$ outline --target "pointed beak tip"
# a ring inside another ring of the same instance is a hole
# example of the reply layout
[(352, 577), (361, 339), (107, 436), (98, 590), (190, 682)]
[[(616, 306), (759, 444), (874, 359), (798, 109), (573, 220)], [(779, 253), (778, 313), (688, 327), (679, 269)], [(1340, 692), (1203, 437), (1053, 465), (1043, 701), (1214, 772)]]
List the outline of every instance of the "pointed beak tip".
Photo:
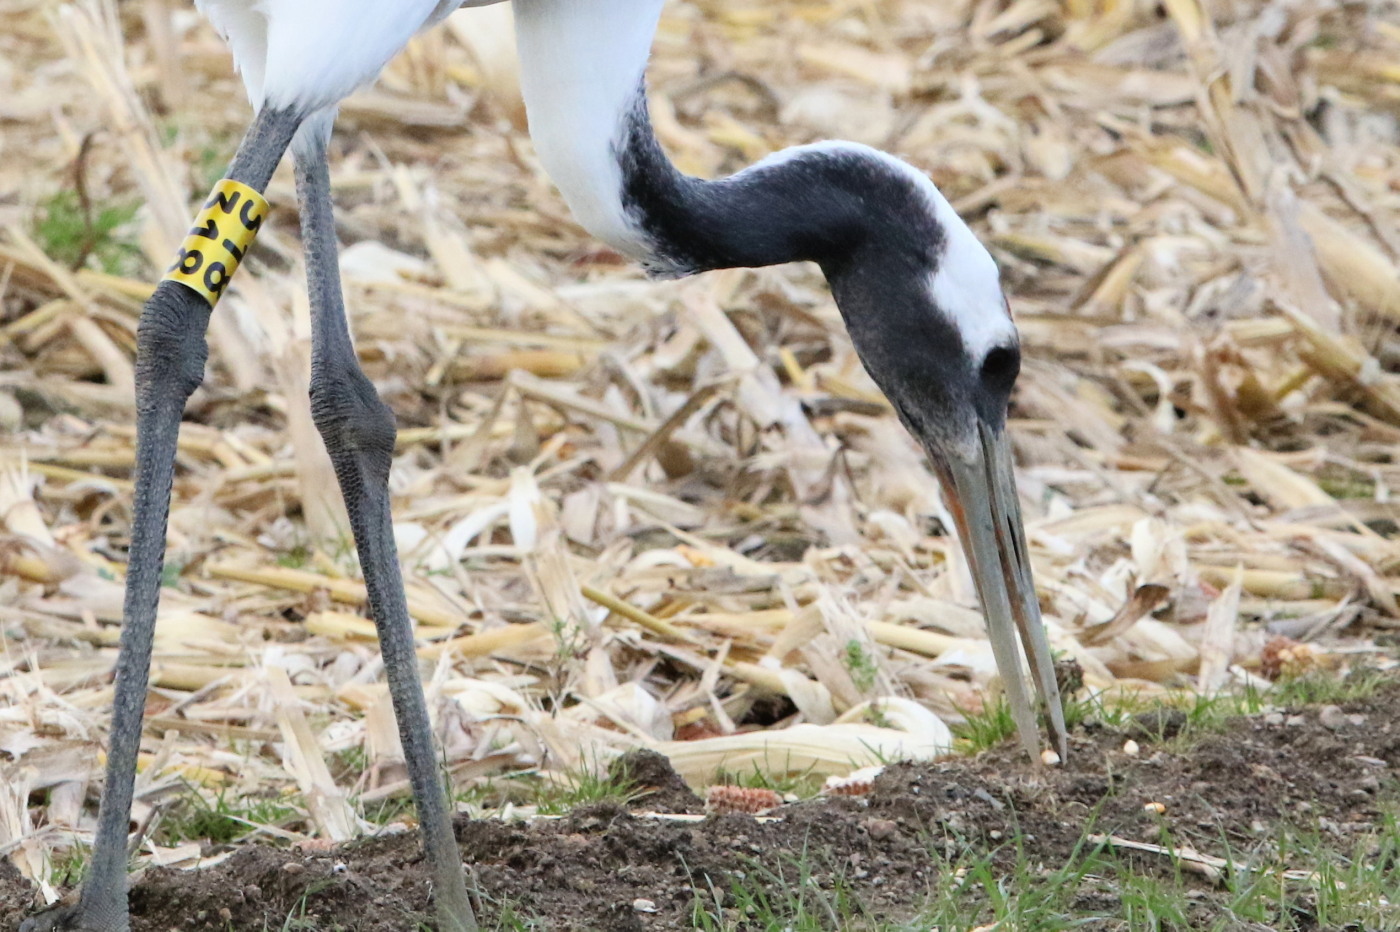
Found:
[[(1036, 704), (1044, 711), (1053, 749), (1045, 752), (1063, 760), (1068, 750), (1061, 701), (1048, 639), (1041, 621), (1016, 487), (1009, 440), (1003, 430), (980, 425), (977, 443), (945, 452), (938, 469), (986, 618), (989, 639), (1019, 734), (1032, 759), (1042, 758), (1041, 735), (1034, 716)], [(1035, 703), (1025, 687), (1022, 662), (1027, 660), (1039, 702)]]

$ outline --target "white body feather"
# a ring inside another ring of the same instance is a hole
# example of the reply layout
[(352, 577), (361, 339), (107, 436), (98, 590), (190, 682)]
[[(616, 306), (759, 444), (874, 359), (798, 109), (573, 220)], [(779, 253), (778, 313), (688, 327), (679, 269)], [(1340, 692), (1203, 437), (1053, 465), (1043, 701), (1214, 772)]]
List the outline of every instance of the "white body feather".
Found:
[(642, 80), (664, 0), (514, 0), (517, 42), (521, 66), (521, 84), (533, 142), (541, 163), (561, 192), (578, 221), (595, 236), (635, 260), (651, 259), (649, 242), (624, 211), (622, 199), (623, 180), (615, 153), (626, 113)]
[[(653, 261), (651, 241), (624, 207), (622, 171), (617, 157), (626, 118), (642, 83), (664, 0), (513, 0), (522, 89), (536, 152), (580, 223), (594, 235), (633, 259)], [(229, 44), (253, 107), (299, 108), (310, 115), (303, 133), (328, 134), (336, 104), (373, 78), (416, 32), (462, 7), (485, 6), (500, 0), (194, 0)], [(756, 173), (813, 152), (848, 153), (883, 162), (910, 178), (945, 232), (945, 253), (929, 284), (935, 305), (956, 325), (970, 354), (981, 357), (992, 347), (1014, 340), (1014, 327), (1005, 309), (994, 261), (926, 175), (902, 161), (877, 150), (852, 143), (827, 142), (780, 151), (744, 171)]]
[(333, 107), (360, 86), (373, 80), (386, 63), (422, 28), (440, 20), (462, 6), (484, 6), (499, 0), (266, 0), (195, 0), (195, 4), (227, 41), (253, 107), (299, 108), (311, 112)]

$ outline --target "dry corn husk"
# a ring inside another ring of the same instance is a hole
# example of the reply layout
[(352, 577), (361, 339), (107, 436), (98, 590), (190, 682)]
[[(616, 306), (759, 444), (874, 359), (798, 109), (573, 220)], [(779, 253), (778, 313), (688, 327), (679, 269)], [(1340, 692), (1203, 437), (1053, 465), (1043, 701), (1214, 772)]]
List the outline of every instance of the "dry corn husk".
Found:
[(667, 756), (678, 773), (693, 787), (705, 786), (719, 773), (747, 773), (756, 770), (782, 778), (810, 774), (821, 776), (843, 775), (886, 760), (928, 760), (949, 752), (952, 742), (928, 735), (858, 723), (844, 722), (823, 726), (803, 724), (788, 728), (682, 742), (665, 742), (656, 749)]
[[(666, 7), (648, 74), (658, 135), (683, 171), (715, 177), (789, 144), (839, 136), (894, 150), (930, 175), (997, 256), (1026, 357), (1010, 420), (1040, 604), (1054, 649), (1077, 660), (1094, 695), (1232, 687), (1260, 668), (1393, 662), (1378, 632), (1400, 615), (1395, 490), (1399, 485), (1400, 155), (1392, 131), (1400, 34), (1382, 7), (1170, 0), (1163, 19), (1142, 4), (675, 1)], [(952, 723), (999, 688), (984, 626), (936, 479), (861, 363), (817, 270), (801, 265), (655, 283), (579, 230), (533, 156), (519, 100), (508, 4), (462, 12), (413, 46), (343, 110), (333, 168), (347, 305), (362, 365), (401, 422), (391, 482), (398, 544), (429, 702), (453, 778), (465, 784), (520, 768), (557, 782), (639, 745), (662, 747), (695, 784), (751, 766), (842, 775), (885, 756), (943, 754)], [(91, 824), (86, 787), (102, 739), (120, 624), (134, 449), (130, 386), (139, 307), (248, 110), (219, 37), (180, 4), (143, 4), (137, 30), (123, 4), (86, 0), (66, 6), (14, 3), (0, 11), (0, 191), (0, 442), (0, 779), (39, 791), (0, 799), (11, 855), (32, 877)], [(407, 792), (363, 584), (305, 393), (309, 329), (290, 171), (269, 185), (276, 211), (212, 323), (210, 367), (181, 432), (156, 655), (144, 787), (175, 778), (245, 794), (317, 793), (301, 831), (339, 837), (358, 829), (343, 807)], [(95, 210), (135, 203), (128, 262), (103, 251), (75, 264), (34, 221), (79, 181)], [(331, 782), (326, 755), (364, 749), (368, 773)], [(1267, 651), (1274, 633), (1301, 643)]]

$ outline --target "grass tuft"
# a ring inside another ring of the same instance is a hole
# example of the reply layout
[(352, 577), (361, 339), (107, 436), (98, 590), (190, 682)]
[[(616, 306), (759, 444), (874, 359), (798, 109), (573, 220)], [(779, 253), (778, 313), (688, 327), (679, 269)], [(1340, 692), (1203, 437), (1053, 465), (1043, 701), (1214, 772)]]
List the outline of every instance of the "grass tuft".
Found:
[[(1064, 708), (1067, 725), (1072, 731), (1092, 723), (1110, 728), (1143, 731), (1146, 718), (1153, 712), (1184, 714), (1183, 722), (1168, 733), (1147, 733), (1149, 740), (1162, 741), (1170, 737), (1182, 743), (1219, 731), (1235, 718), (1256, 715), (1269, 710), (1358, 702), (1373, 696), (1391, 680), (1384, 672), (1360, 666), (1343, 677), (1323, 670), (1279, 680), (1266, 690), (1247, 688), (1241, 691), (1206, 694), (1184, 692), (1159, 702), (1147, 702), (1125, 695), (1107, 698), (1101, 693), (1086, 692), (1065, 699)], [(964, 720), (951, 726), (960, 752), (975, 754), (1016, 738), (1015, 724), (1004, 695), (975, 711), (964, 711)]]
[(127, 201), (93, 204), (85, 201), (75, 189), (64, 189), (59, 191), (41, 205), (32, 224), (32, 234), (36, 242), (51, 259), (74, 270), (91, 263), (108, 274), (132, 276), (140, 272), (143, 265), (142, 252), (130, 228), (140, 207), (140, 201)]
[(748, 770), (730, 771), (721, 770), (717, 772), (714, 783), (770, 790), (782, 796), (794, 796), (800, 799), (814, 798), (824, 786), (825, 778), (809, 769), (795, 772), (790, 771), (768, 772), (760, 769), (756, 762)]
[(608, 803), (626, 807), (640, 794), (638, 788), (624, 775), (617, 777), (585, 764), (567, 772), (563, 783), (541, 783), (536, 803), (538, 812), (545, 815), (563, 815), (578, 807)]
[(952, 726), (957, 749), (968, 754), (976, 754), (1014, 738), (1016, 734), (1016, 727), (1009, 705), (1003, 696), (998, 696), (996, 700), (984, 703), (980, 710), (964, 712), (964, 720)]
[(276, 825), (302, 818), (303, 813), (293, 798), (271, 798), (233, 795), (222, 787), (211, 799), (194, 786), (163, 816), (154, 834), (155, 841), (163, 845), (171, 846), (194, 840), (206, 841), (215, 845), (229, 844), (250, 834), (263, 826)]

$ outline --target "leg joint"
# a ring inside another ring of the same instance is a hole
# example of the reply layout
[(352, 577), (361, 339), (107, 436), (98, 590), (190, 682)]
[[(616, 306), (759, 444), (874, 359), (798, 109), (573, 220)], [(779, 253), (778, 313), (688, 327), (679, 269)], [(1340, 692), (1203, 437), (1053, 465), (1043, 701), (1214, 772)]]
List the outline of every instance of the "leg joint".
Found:
[(354, 453), (381, 459), (386, 466), (392, 455), (396, 437), (396, 425), (392, 412), (379, 398), (371, 382), (357, 367), (314, 367), (310, 387), (311, 408), (313, 419), (331, 454)]
[(202, 382), (209, 348), (205, 336), (211, 311), (203, 299), (175, 282), (162, 282), (142, 313), (138, 327), (137, 350), (137, 384), (145, 391), (153, 393), (152, 400), (169, 398), (177, 392), (182, 404)]

